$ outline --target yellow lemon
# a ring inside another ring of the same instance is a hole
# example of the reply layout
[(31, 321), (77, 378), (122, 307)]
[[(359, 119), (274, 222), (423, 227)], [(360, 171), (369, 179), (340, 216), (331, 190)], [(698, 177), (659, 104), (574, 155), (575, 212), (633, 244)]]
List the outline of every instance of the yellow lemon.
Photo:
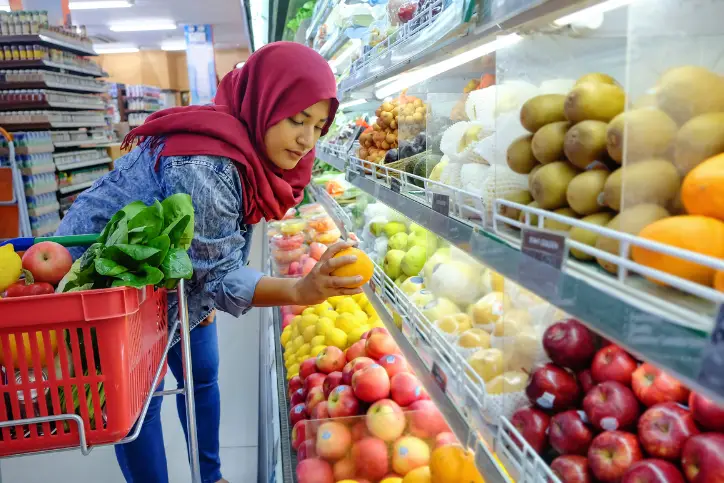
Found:
[(339, 348), (343, 350), (347, 348), (347, 335), (342, 329), (336, 328), (329, 331), (326, 335), (325, 341), (327, 345), (331, 345)]
[(288, 368), (287, 379), (288, 380), (297, 375), (298, 375), (299, 371), (299, 364), (295, 364)]
[(316, 305), (315, 307), (315, 311), (314, 311), (317, 315), (321, 317), (324, 316), (327, 311), (333, 310), (333, 309), (332, 305), (325, 301), (321, 304)]
[(313, 326), (306, 327), (303, 331), (302, 335), (305, 342), (310, 342), (312, 339), (316, 334), (316, 329), (315, 325), (311, 325)]
[(346, 298), (345, 296), (332, 296), (334, 297), (330, 297), (326, 300), (334, 307), (336, 307), (338, 303)]
[(364, 309), (365, 313), (369, 316), (367, 317), (373, 317), (377, 316), (377, 314), (372, 304), (368, 304)]
[(423, 466), (414, 469), (407, 473), (403, 479), (401, 483), (431, 483), (431, 475), (429, 466)]
[(293, 356), (288, 359), (290, 360), (285, 361), (285, 367), (288, 369), (292, 366), (298, 362), (296, 356)]
[(351, 297), (354, 301), (358, 303), (362, 298), (363, 296), (364, 298), (364, 293), (359, 293), (361, 294), (356, 294), (351, 296)]
[(303, 316), (300, 322), (300, 331), (302, 331), (308, 327), (310, 326), (314, 326), (319, 318), (316, 314), (312, 313), (314, 314), (308, 314)]
[(291, 324), (292, 325), (297, 324), (301, 321), (302, 317), (301, 315), (297, 315), (292, 319)]
[(282, 346), (285, 346), (290, 339), (291, 335), (291, 330), (288, 330), (288, 326), (282, 333), (280, 338), (280, 342)]
[(310, 357), (315, 357), (327, 347), (326, 345), (319, 345), (312, 347), (312, 348), (310, 352)]
[(402, 483), (402, 478), (396, 477), (389, 477), (391, 478), (386, 478), (380, 481), (380, 483)]
[(352, 345), (360, 340), (362, 335), (370, 329), (367, 325), (364, 325), (353, 329), (347, 334), (347, 341), (348, 345)]
[(367, 323), (368, 319), (368, 315), (362, 310), (357, 310), (352, 313), (352, 314), (355, 318), (355, 319), (359, 324), (363, 324)]
[(303, 360), (309, 353), (311, 349), (311, 345), (308, 343), (306, 343), (297, 349), (295, 353), (298, 360)]
[(346, 333), (357, 327), (359, 325), (355, 319), (354, 315), (347, 313), (342, 313), (335, 322), (336, 329), (340, 329)]
[(295, 351), (305, 343), (304, 339), (302, 336), (298, 336), (292, 341), (290, 346), (290, 350)]
[(310, 344), (313, 348), (319, 345), (324, 345), (325, 341), (325, 335), (317, 335), (311, 339)]
[(339, 315), (337, 311), (332, 310), (325, 312), (324, 318), (327, 318), (333, 321), (335, 321), (338, 317)]
[(355, 310), (359, 309), (359, 305), (351, 298), (348, 298), (338, 303), (336, 310), (339, 313), (350, 313), (355, 311)]
[(314, 307), (308, 307), (302, 311), (302, 316), (307, 315), (312, 315), (316, 314)]
[(335, 327), (334, 321), (325, 317), (321, 317), (323, 318), (319, 318), (315, 325), (316, 335), (326, 335), (327, 331)]
[(0, 292), (4, 291), (11, 285), (17, 282), (22, 272), (22, 258), (16, 253), (12, 244), (6, 244), (0, 248), (0, 267), (3, 267), (0, 271)]
[(292, 326), (291, 333), (291, 338), (292, 340), (301, 335), (299, 331), (299, 326), (295, 324), (295, 325)]

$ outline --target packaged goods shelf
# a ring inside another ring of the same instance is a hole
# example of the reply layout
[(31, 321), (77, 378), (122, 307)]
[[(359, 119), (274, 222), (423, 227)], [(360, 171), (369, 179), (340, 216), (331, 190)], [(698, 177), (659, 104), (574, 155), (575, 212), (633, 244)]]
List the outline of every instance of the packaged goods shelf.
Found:
[(67, 164), (56, 164), (55, 166), (58, 171), (67, 171), (87, 167), (108, 164), (112, 162), (112, 158), (108, 157), (101, 158), (87, 161)]
[[(77, 122), (50, 122), (46, 121), (25, 123), (15, 123), (7, 122), (3, 127), (9, 131), (38, 130), (73, 128), (100, 127), (106, 125), (105, 121), (99, 121)], [(54, 143), (57, 148), (59, 146)]]
[(61, 187), (57, 190), (61, 194), (66, 194), (71, 193), (77, 191), (86, 189), (93, 185), (96, 179), (91, 180), (87, 181), (81, 183), (73, 184)]
[(75, 74), (93, 77), (107, 77), (108, 74), (99, 68), (95, 69), (68, 64), (59, 63), (47, 60), (17, 60), (9, 61), (0, 61), (0, 69), (48, 69), (54, 71), (63, 71)]
[(34, 82), (0, 82), (0, 90), (21, 89), (46, 89), (44, 88), (76, 92), (103, 93), (108, 89), (104, 86), (100, 87), (93, 86), (66, 84), (44, 81), (38, 81)]
[(81, 104), (68, 102), (40, 101), (36, 102), (32, 102), (4, 103), (0, 104), (0, 111), (32, 110), (39, 109), (67, 109), (90, 110), (105, 110), (105, 106), (101, 103), (94, 103), (85, 105)]
[(95, 56), (98, 54), (92, 49), (92, 44), (69, 41), (56, 38), (50, 31), (44, 33), (25, 35), (6, 35), (0, 36), (0, 45), (19, 44), (39, 44), (60, 49), (80, 55), (85, 56)]
[[(15, 155), (24, 155), (53, 152), (55, 147), (51, 144), (47, 144), (45, 145), (38, 145), (15, 147)], [(8, 156), (8, 148), (0, 148), (0, 156)]]
[[(462, 198), (465, 192), (446, 186), (443, 193), (450, 198), (450, 212), (444, 215), (432, 207), (433, 190), (428, 179), (428, 191), (406, 181), (411, 175), (350, 157), (347, 178), (355, 186), (457, 246), (502, 275), (524, 287), (580, 320), (604, 337), (621, 346), (641, 359), (655, 364), (683, 381), (691, 388), (705, 393), (724, 404), (724, 390), (718, 381), (715, 347), (711, 334), (721, 293), (702, 289), (708, 301), (660, 287), (653, 287), (639, 277), (629, 274), (630, 282), (625, 284), (594, 266), (569, 259), (560, 270), (521, 251), (520, 234), (506, 228), (505, 224), (520, 223), (496, 213), (494, 229), (486, 228), (479, 219), (469, 218), (471, 209), (469, 200), (461, 205), (466, 209), (455, 208), (455, 197)], [(665, 252), (676, 249), (565, 217), (565, 222), (603, 233), (624, 243), (640, 244)], [(620, 256), (596, 253), (595, 249), (567, 239), (566, 244), (571, 247), (589, 251), (596, 256), (608, 256), (628, 272), (646, 273), (646, 268)], [(502, 200), (495, 200), (496, 207), (504, 204), (541, 217), (556, 218), (555, 214)], [(702, 261), (720, 269), (724, 268), (724, 261), (706, 258)], [(482, 216), (488, 210), (479, 198)], [(696, 254), (685, 253), (692, 259), (703, 260)]]
[(36, 208), (28, 208), (28, 212), (30, 216), (37, 217), (59, 211), (60, 207), (59, 203), (55, 203)]

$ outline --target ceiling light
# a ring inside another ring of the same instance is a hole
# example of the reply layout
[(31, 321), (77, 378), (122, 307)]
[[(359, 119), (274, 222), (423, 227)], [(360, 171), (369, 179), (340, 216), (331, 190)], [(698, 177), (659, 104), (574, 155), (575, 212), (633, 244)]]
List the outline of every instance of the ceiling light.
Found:
[(343, 110), (347, 108), (367, 103), (369, 101), (366, 99), (356, 99), (358, 100), (353, 100), (339, 105), (338, 110)]
[(419, 83), (496, 51), (514, 44), (523, 39), (519, 34), (509, 34), (497, 38), (497, 39), (474, 48), (453, 57), (431, 65), (400, 75), (398, 79), (393, 82), (380, 82), (376, 85), (375, 96), (379, 99), (383, 99), (388, 96), (401, 91), (406, 88)]
[(589, 19), (599, 16), (606, 12), (631, 4), (634, 0), (609, 0), (565, 16), (555, 20), (554, 24), (558, 26), (564, 26), (573, 23), (583, 22), (587, 24)]
[(122, 8), (127, 8), (134, 5), (127, 0), (98, 0), (96, 1), (73, 1), (69, 2), (69, 8), (72, 10), (84, 10), (99, 9)]
[(162, 41), (161, 45), (161, 49), (165, 51), (179, 51), (186, 50), (186, 44), (185, 40), (170, 40), (168, 41)]
[(173, 30), (177, 28), (176, 24), (169, 20), (160, 20), (156, 21), (141, 21), (112, 24), (109, 27), (111, 31), (118, 32), (145, 31), (168, 30)]
[(130, 53), (134, 53), (139, 52), (138, 46), (129, 44), (98, 44), (93, 46), (95, 52), (99, 54), (111, 54)]

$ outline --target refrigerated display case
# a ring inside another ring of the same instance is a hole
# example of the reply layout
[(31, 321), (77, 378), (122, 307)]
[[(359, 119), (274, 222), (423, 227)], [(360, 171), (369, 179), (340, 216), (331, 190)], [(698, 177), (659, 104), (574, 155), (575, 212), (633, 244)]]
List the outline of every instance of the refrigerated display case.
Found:
[[(344, 172), (344, 181), (372, 199), (364, 210), (363, 225), (352, 227), (350, 210), (316, 184), (311, 189), (345, 233), (355, 233), (375, 264), (373, 280), (364, 288), (367, 296), (459, 441), (474, 453), (477, 468), (487, 481), (575, 481), (567, 473), (582, 468), (603, 482), (653, 470), (651, 458), (665, 458), (670, 474), (689, 481), (712, 481), (724, 465), (717, 463), (697, 475), (691, 463), (703, 441), (723, 440), (721, 427), (703, 413), (703, 399), (721, 414), (724, 403), (720, 341), (724, 296), (724, 219), (718, 186), (722, 163), (724, 78), (716, 40), (724, 33), (714, 19), (724, 13), (724, 3), (640, 0), (571, 2), (520, 0), (457, 4), (416, 3), (409, 20), (393, 29), (384, 42), (364, 46), (340, 79), (338, 92), (346, 115), (367, 115), (370, 125), (350, 148), (323, 140), (316, 146), (319, 159)], [(649, 423), (661, 417), (659, 403), (678, 405), (676, 420), (687, 420), (688, 432), (672, 443), (669, 455), (654, 447)], [(596, 400), (615, 393), (630, 402), (613, 420), (599, 417)], [(613, 469), (597, 454), (617, 444), (630, 450), (631, 459)], [(572, 421), (588, 435), (573, 448), (561, 443), (561, 428)], [(605, 370), (612, 360), (622, 364), (612, 375)], [(403, 5), (387, 7), (393, 17)]]

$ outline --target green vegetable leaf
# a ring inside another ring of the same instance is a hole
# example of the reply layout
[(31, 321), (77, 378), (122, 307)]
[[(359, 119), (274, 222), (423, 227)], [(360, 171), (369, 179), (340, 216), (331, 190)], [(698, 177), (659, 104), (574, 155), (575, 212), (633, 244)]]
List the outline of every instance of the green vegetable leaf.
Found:
[(111, 246), (119, 244), (126, 244), (129, 242), (128, 238), (128, 222), (126, 217), (122, 217), (124, 218), (119, 219), (114, 229), (109, 234), (105, 243), (106, 246)]
[(170, 236), (173, 246), (186, 250), (190, 247), (194, 232), (194, 210), (192, 200), (189, 194), (182, 193), (178, 193), (168, 197), (161, 202), (164, 220), (166, 226), (172, 225), (173, 222), (188, 215), (190, 218), (179, 237), (177, 242)]
[(151, 266), (158, 267), (162, 262), (165, 258), (171, 245), (171, 242), (169, 236), (165, 234), (162, 234), (151, 240), (148, 244), (149, 247), (158, 249), (160, 251), (151, 257), (148, 258), (146, 263)]
[(140, 245), (119, 244), (105, 248), (102, 252), (102, 257), (112, 260), (119, 264), (127, 267), (132, 270), (137, 269), (150, 258), (159, 253), (161, 251), (156, 248)]
[(125, 213), (123, 211), (119, 211), (112, 216), (108, 223), (107, 223), (97, 241), (100, 243), (105, 243), (108, 237), (115, 229), (119, 220), (125, 217)]
[(112, 283), (112, 287), (127, 286), (141, 288), (148, 285), (158, 285), (164, 278), (164, 273), (157, 268), (144, 264), (138, 272), (125, 272), (118, 275), (116, 280)]
[(167, 254), (160, 267), (167, 279), (190, 279), (193, 273), (193, 267), (187, 252), (182, 249), (170, 249)]
[(128, 271), (128, 268), (113, 261), (108, 259), (102, 258), (95, 258), (95, 269), (97, 273), (104, 276), (115, 277), (123, 273)]
[(123, 213), (128, 220), (133, 219), (138, 213), (147, 208), (147, 206), (141, 201), (137, 200), (127, 205), (121, 209), (119, 213)]
[(152, 239), (159, 235), (164, 225), (163, 209), (161, 203), (155, 201), (153, 205), (144, 208), (136, 213), (133, 217), (128, 218), (128, 225), (129, 239), (128, 243), (133, 244), (139, 244)]
[(184, 215), (184, 216), (175, 220), (164, 229), (161, 235), (167, 235), (170, 240), (170, 246), (174, 248), (185, 248), (180, 245), (187, 227), (192, 221), (192, 217), (188, 215)]

